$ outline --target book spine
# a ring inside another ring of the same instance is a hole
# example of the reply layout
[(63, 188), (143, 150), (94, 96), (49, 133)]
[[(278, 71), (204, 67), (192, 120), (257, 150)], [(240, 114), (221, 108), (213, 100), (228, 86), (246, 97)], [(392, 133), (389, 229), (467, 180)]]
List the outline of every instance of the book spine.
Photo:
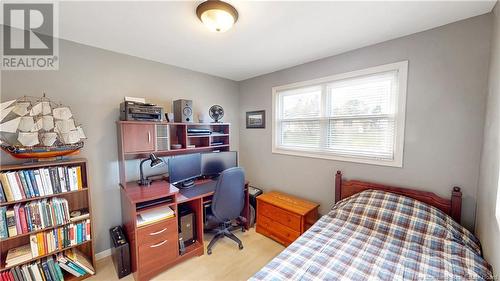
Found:
[(39, 189), (38, 188), (38, 184), (36, 180), (35, 175), (33, 170), (28, 170), (28, 173), (32, 187), (33, 187), (33, 191), (36, 197), (39, 197), (40, 195)]
[(18, 188), (21, 194), (22, 199), (26, 199), (30, 197), (28, 195), (25, 191), (24, 186), (23, 186), (18, 172), (13, 172), (14, 178), (17, 183)]
[(76, 166), (77, 180), (77, 184), (78, 190), (79, 190), (83, 189), (83, 185), (82, 178), (81, 168), (80, 166)]
[(87, 234), (86, 236), (87, 240), (91, 240), (91, 224), (90, 219), (87, 219), (86, 222), (86, 234)]
[(30, 192), (31, 198), (33, 198), (37, 196), (34, 190), (34, 188), (32, 184), (29, 172), (29, 170), (23, 170), (23, 171), (28, 188)]
[(56, 169), (58, 173), (60, 186), (61, 192), (67, 192), (65, 178), (64, 171), (63, 167), (57, 167), (57, 169)]
[(50, 274), (47, 263), (46, 262), (42, 262), (41, 264), (43, 269), (44, 274), (47, 280), (48, 281), (55, 281), (57, 280), (53, 280)]
[(8, 181), (7, 174), (5, 173), (0, 173), (0, 180), (4, 189), (5, 195), (7, 201), (15, 201), (14, 196), (12, 192), (11, 187)]
[(17, 182), (15, 176), (13, 172), (9, 172), (6, 174), (8, 181), (9, 185), (11, 186), (11, 190), (13, 195), (14, 200), (12, 201), (18, 200), (22, 200), (23, 198), (21, 195), (19, 188), (17, 185)]
[(16, 172), (16, 175), (20, 182), (26, 198), (31, 198), (31, 195), (25, 179), (24, 174), (22, 170)]
[(33, 258), (40, 255), (39, 250), (37, 235), (30, 235), (30, 245)]
[(66, 186), (67, 191), (71, 191), (70, 183), (70, 179), (69, 174), (68, 167), (63, 167), (64, 171), (65, 180)]
[(14, 217), (16, 224), (16, 228), (17, 234), (21, 234), (23, 233), (22, 230), (21, 221), (19, 215), (19, 211), (20, 205), (19, 203), (14, 206)]
[(40, 170), (34, 170), (33, 173), (35, 178), (36, 184), (38, 191), (39, 196), (45, 196), (44, 188), (40, 172)]
[(19, 216), (21, 225), (22, 233), (27, 233), (29, 232), (27, 222), (25, 210), (26, 209), (22, 206), (20, 206), (19, 211)]
[(0, 207), (0, 239), (4, 239), (8, 237), (8, 228), (6, 219), (6, 215), (7, 207), (3, 206), (5, 207)]
[(10, 237), (16, 236), (17, 234), (16, 224), (15, 219), (14, 210), (12, 209), (6, 211), (6, 218), (9, 236)]
[(59, 184), (59, 180), (54, 167), (50, 167), (52, 168), (49, 168), (49, 175), (52, 186), (53, 192), (53, 194), (57, 194), (60, 193)]
[(0, 179), (0, 203), (6, 202), (6, 199), (5, 194), (3, 189), (3, 185)]
[(41, 169), (43, 172), (44, 177), (43, 178), (45, 182), (46, 188), (46, 195), (51, 195), (55, 193), (54, 190), (51, 180), (50, 173), (49, 174), (49, 169), (45, 168)]

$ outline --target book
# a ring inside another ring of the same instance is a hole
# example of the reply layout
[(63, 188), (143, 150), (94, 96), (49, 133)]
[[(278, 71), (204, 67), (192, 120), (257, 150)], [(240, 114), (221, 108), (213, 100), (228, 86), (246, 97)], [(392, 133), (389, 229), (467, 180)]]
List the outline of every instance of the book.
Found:
[(22, 185), (19, 174), (16, 172), (12, 172), (14, 180), (15, 180), (17, 184), (17, 188), (18, 188), (21, 194), (22, 199), (25, 199), (30, 198), (27, 195), (25, 190), (23, 186)]
[(30, 198), (32, 197), (24, 175), (23, 171), (18, 171), (20, 172), (16, 172), (16, 176), (19, 180), (23, 189), (26, 198)]
[(9, 183), (8, 180), (6, 173), (0, 173), (0, 180), (2, 184), (5, 195), (7, 201), (13, 201), (15, 200)]
[(9, 184), (10, 184), (12, 195), (13, 193), (13, 199), (15, 199), (11, 201), (18, 200), (22, 200), (23, 198), (23, 197), (19, 188), (18, 183), (16, 179), (15, 174), (14, 172), (7, 172), (6, 175)]
[(6, 215), (7, 207), (3, 206), (4, 207), (0, 207), (0, 239), (4, 239), (8, 237), (9, 236), (8, 232), (8, 228), (6, 219)]
[(65, 251), (65, 256), (72, 262), (73, 262), (80, 267), (90, 274), (95, 274), (95, 271), (90, 261), (81, 251), (76, 248), (74, 248)]
[(5, 194), (3, 190), (3, 186), (0, 180), (0, 203), (6, 202), (6, 199)]
[(19, 203), (14, 205), (14, 217), (16, 226), (16, 230), (17, 234), (22, 234), (21, 221), (19, 217), (19, 207), (22, 205)]
[(36, 194), (35, 194), (29, 174), (29, 171), (27, 170), (23, 170), (19, 172), (22, 174), (24, 174), (24, 178), (30, 194), (30, 198), (36, 197)]
[(80, 166), (76, 166), (77, 182), (77, 190), (79, 190), (83, 189), (83, 185), (82, 178), (81, 168)]
[(25, 207), (21, 206), (18, 211), (19, 212), (19, 216), (22, 232), (23, 233), (27, 233), (29, 232), (28, 227), (26, 215), (25, 211)]
[(35, 196), (38, 197), (40, 196), (39, 190), (38, 189), (37, 182), (35, 178), (35, 174), (33, 170), (28, 170), (27, 173), (31, 183), (33, 190)]
[(7, 253), (6, 260), (5, 258), (6, 265), (10, 267), (11, 266), (21, 263), (28, 260), (32, 258), (31, 249), (30, 245), (28, 244), (25, 245), (10, 249)]
[(6, 219), (9, 236), (10, 237), (17, 235), (17, 231), (15, 218), (14, 211), (13, 209), (8, 209), (6, 213)]

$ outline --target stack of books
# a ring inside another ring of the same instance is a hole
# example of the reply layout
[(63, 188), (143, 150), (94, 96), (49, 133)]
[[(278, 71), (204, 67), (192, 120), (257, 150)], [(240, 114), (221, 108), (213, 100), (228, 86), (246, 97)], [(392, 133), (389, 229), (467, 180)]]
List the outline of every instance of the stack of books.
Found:
[(61, 253), (57, 255), (57, 260), (61, 268), (62, 268), (70, 273), (75, 276), (78, 277), (88, 274), (95, 274), (95, 271), (91, 263), (87, 257), (77, 249), (71, 249), (64, 252), (64, 254)]
[(54, 259), (53, 257), (48, 257), (34, 263), (14, 267), (8, 271), (5, 271), (0, 274), (1, 280), (35, 280), (40, 281), (64, 281), (63, 273), (58, 263)]
[(4, 280), (8, 281), (13, 280), (17, 281), (18, 280), (56, 281), (65, 281), (62, 269), (77, 277), (83, 276), (89, 274), (95, 274), (95, 271), (90, 261), (82, 252), (77, 249), (71, 249), (57, 255), (41, 259), (39, 261), (22, 265), (16, 266), (7, 271), (0, 273), (0, 280)]
[(56, 228), (51, 230), (30, 235), (31, 252), (33, 257), (41, 256), (59, 250), (82, 243), (91, 239), (90, 226), (90, 220), (88, 219), (79, 223), (66, 225), (62, 227)]
[(150, 210), (144, 211), (137, 215), (137, 225), (138, 227), (154, 223), (159, 221), (162, 220), (174, 217), (175, 215), (174, 211), (168, 206), (163, 206), (159, 207), (156, 207)]
[(22, 263), (32, 258), (32, 255), (30, 245), (25, 245), (12, 249), (8, 251), (5, 261), (7, 267), (9, 267), (17, 264)]
[(65, 198), (53, 198), (51, 199), (47, 199), (32, 201), (25, 204), (17, 203), (13, 208), (7, 209), (7, 207), (0, 207), (0, 239), (2, 239), (47, 228), (65, 224), (70, 222), (70, 216), (68, 202)]
[(0, 173), (0, 203), (5, 202), (9, 202), (43, 196), (79, 190), (83, 189), (82, 175), (80, 166), (62, 166), (60, 167), (52, 167), (29, 170), (22, 170)]

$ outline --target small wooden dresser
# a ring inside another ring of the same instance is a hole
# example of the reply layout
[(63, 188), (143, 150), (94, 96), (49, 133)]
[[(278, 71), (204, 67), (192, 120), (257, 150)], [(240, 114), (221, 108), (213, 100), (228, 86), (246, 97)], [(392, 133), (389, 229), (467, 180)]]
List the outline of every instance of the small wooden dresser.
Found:
[(290, 244), (315, 223), (318, 217), (318, 204), (279, 192), (265, 193), (257, 197), (257, 224), (256, 231), (286, 246)]

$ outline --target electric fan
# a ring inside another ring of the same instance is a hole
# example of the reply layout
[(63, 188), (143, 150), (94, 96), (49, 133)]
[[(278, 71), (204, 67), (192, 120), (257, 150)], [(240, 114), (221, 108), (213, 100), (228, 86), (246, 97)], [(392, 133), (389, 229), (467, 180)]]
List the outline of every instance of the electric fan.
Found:
[(224, 116), (224, 112), (223, 108), (219, 105), (213, 105), (209, 110), (209, 114), (212, 119), (213, 119), (215, 123), (219, 123), (223, 116)]

